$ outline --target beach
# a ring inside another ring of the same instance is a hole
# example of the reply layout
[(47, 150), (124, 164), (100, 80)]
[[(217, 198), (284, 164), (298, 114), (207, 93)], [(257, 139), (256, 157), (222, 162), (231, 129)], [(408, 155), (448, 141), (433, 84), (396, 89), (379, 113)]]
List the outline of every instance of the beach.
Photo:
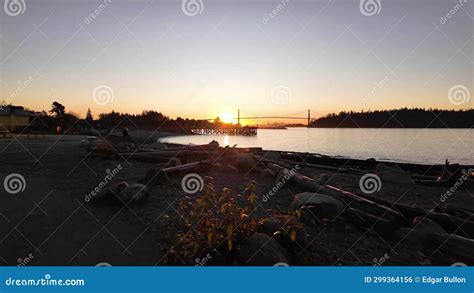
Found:
[[(378, 164), (374, 161), (333, 159), (305, 153), (267, 152), (254, 148), (231, 150), (216, 146), (204, 147), (202, 151), (192, 150), (193, 156), (184, 155), (191, 150), (182, 151), (171, 164), (148, 159), (160, 151), (177, 149), (178, 145), (166, 145), (148, 153), (142, 152), (137, 161), (132, 154), (157, 139), (171, 134), (153, 132), (153, 139), (148, 141), (139, 138), (132, 133), (136, 145), (134, 150), (110, 154), (98, 152), (88, 148), (88, 137), (76, 135), (55, 136), (51, 135), (35, 138), (21, 137), (0, 139), (2, 149), (0, 179), (12, 174), (20, 174), (24, 179), (24, 189), (13, 195), (2, 190), (0, 201), (0, 262), (10, 266), (20, 265), (28, 257), (28, 265), (96, 265), (102, 263), (113, 265), (198, 265), (209, 252), (202, 251), (197, 263), (195, 258), (170, 261), (168, 251), (177, 244), (168, 236), (169, 223), (176, 223), (176, 230), (183, 215), (179, 213), (181, 200), (186, 197), (197, 197), (183, 190), (182, 181), (187, 174), (197, 174), (206, 181), (211, 177), (215, 191), (229, 188), (231, 194), (240, 194), (239, 200), (245, 200), (245, 184), (250, 181), (255, 181), (255, 210), (247, 214), (260, 220), (258, 234), (272, 235), (275, 231), (267, 232), (274, 215), (267, 210), (279, 211), (284, 216), (295, 203), (295, 195), (310, 191), (303, 188), (308, 178), (324, 186), (331, 186), (352, 194), (372, 199), (377, 204), (384, 204), (403, 215), (406, 224), (389, 222), (379, 230), (376, 222), (368, 227), (346, 214), (332, 216), (332, 211), (321, 210), (325, 216), (308, 219), (308, 214), (298, 219), (303, 223), (296, 240), (286, 246), (279, 240), (286, 253), (286, 261), (291, 265), (449, 265), (457, 262), (470, 263), (470, 259), (461, 257), (458, 251), (445, 251), (441, 245), (433, 247), (415, 239), (421, 234), (416, 225), (410, 226), (418, 212), (425, 211), (439, 215), (462, 209), (465, 215), (474, 211), (473, 187), (468, 180), (451, 192), (453, 185), (432, 183), (443, 170), (443, 166), (401, 165), (406, 172), (396, 172), (396, 182), (390, 182), (390, 178), (382, 175), (379, 190), (370, 195), (361, 191), (360, 178), (365, 174), (374, 174)], [(91, 197), (92, 191), (105, 189), (125, 181), (129, 184), (140, 183), (146, 185), (148, 196), (142, 200), (121, 201)], [(228, 255), (218, 248), (210, 254), (204, 265), (268, 265), (262, 257), (242, 259), (242, 255)], [(158, 177), (153, 184), (148, 180), (151, 170), (189, 164), (199, 162), (194, 168), (174, 171), (164, 178)], [(287, 182), (276, 171), (281, 168), (295, 171), (300, 177), (289, 176)], [(250, 156), (255, 163), (246, 167), (246, 162), (232, 157), (244, 155), (247, 160)], [(447, 232), (467, 238), (471, 230)], [(237, 252), (248, 248), (244, 242), (235, 244)], [(356, 201), (345, 209), (357, 207), (362, 210), (364, 205)], [(407, 173), (413, 181), (400, 182)], [(400, 210), (410, 206), (412, 214)], [(468, 224), (473, 220), (468, 216), (464, 218)], [(443, 229), (450, 228), (442, 222)], [(473, 166), (460, 166), (468, 169)], [(461, 218), (460, 212), (455, 216)]]

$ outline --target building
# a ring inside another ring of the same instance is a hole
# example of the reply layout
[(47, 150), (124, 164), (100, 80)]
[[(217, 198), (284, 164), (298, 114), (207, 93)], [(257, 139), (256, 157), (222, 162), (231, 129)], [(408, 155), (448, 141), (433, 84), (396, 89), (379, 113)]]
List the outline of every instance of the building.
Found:
[(25, 127), (28, 126), (31, 113), (30, 111), (25, 111), (24, 107), (8, 105), (6, 106), (0, 106), (0, 131), (5, 131), (7, 130), (11, 132), (19, 131)]

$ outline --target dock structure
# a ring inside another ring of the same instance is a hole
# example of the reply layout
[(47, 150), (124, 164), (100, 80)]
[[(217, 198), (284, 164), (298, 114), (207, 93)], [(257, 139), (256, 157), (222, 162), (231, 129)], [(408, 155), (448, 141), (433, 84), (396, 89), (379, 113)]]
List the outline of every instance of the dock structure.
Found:
[(232, 128), (205, 128), (193, 129), (190, 131), (194, 134), (201, 135), (231, 135), (252, 136), (256, 136), (257, 134), (257, 127), (234, 127)]

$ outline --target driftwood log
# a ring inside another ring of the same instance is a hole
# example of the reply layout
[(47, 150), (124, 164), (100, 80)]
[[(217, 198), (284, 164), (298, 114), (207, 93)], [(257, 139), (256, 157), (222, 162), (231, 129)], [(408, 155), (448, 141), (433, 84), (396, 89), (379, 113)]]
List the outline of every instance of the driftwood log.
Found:
[(467, 238), (455, 235), (441, 234), (432, 234), (429, 238), (425, 244), (435, 250), (439, 250), (448, 255), (452, 255), (456, 256), (464, 262), (474, 263), (474, 240)]
[[(397, 223), (400, 225), (409, 225), (410, 222), (399, 212), (386, 206), (378, 204), (372, 201), (347, 191), (342, 190), (333, 186), (320, 184), (315, 180), (301, 174), (295, 173), (290, 180), (292, 184), (305, 191), (322, 193), (333, 197), (345, 203), (346, 205), (390, 222)], [(272, 169), (280, 172), (280, 174), (289, 174), (290, 172), (287, 168), (274, 164), (268, 164), (268, 167)]]

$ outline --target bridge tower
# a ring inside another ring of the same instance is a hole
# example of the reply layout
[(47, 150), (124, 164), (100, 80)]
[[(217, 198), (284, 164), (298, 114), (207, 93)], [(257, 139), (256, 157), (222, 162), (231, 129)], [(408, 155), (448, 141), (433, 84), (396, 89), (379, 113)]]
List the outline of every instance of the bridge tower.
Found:
[(308, 113), (307, 124), (308, 122), (307, 127), (310, 127), (311, 120), (311, 116), (310, 109), (308, 109)]
[(237, 117), (238, 123), (236, 124), (240, 126), (240, 109), (238, 109), (238, 115)]

